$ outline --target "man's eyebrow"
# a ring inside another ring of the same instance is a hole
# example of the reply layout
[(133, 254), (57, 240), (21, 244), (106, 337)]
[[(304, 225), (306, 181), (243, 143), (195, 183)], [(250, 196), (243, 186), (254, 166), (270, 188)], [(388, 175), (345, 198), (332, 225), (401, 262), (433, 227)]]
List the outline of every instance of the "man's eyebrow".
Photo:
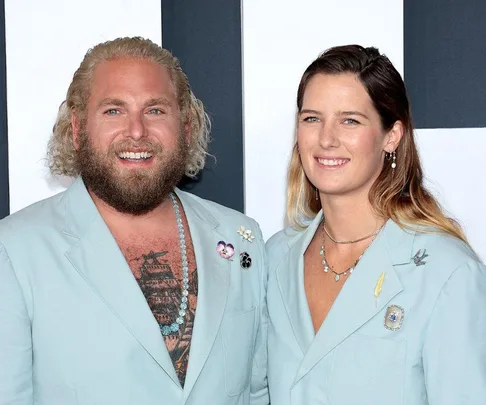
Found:
[(113, 98), (104, 98), (106, 99), (102, 99), (98, 104), (98, 108), (101, 107), (109, 105), (114, 106), (121, 107), (125, 106), (125, 102), (119, 99)]
[(169, 107), (173, 104), (170, 100), (165, 97), (160, 97), (158, 98), (153, 98), (148, 100), (145, 104), (145, 106), (150, 106), (161, 105)]
[[(122, 107), (126, 106), (126, 102), (120, 99), (114, 98), (106, 98), (101, 100), (98, 104), (98, 108), (105, 106), (111, 106)], [(146, 107), (155, 106), (155, 105), (172, 106), (172, 104), (170, 100), (165, 97), (160, 97), (158, 98), (152, 98), (148, 100), (145, 104)]]

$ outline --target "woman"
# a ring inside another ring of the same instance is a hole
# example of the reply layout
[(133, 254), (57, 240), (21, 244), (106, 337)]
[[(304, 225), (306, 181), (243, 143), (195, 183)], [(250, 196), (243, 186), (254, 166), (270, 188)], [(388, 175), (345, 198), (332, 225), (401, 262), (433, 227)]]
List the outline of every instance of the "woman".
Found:
[(272, 403), (279, 405), (346, 404), (469, 405), (486, 403), (486, 269), (469, 246), (459, 226), (445, 216), (437, 202), (422, 184), (422, 171), (414, 139), (409, 105), (403, 81), (389, 60), (376, 49), (353, 45), (333, 48), (325, 52), (307, 68), (300, 82), (297, 98), (297, 134), (288, 175), (288, 216), (291, 226), (272, 237), (267, 246), (270, 274), (268, 294), (269, 326), (269, 383)]

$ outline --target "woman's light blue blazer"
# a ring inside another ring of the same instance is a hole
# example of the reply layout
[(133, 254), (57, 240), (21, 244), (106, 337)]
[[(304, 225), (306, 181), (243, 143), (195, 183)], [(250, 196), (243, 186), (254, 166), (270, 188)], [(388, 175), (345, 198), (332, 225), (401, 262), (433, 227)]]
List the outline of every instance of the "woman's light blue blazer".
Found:
[[(268, 308), (270, 319), (268, 349), (269, 360), (268, 375), (271, 403), (279, 405), (313, 405), (317, 404), (348, 405), (486, 405), (486, 269), (473, 252), (460, 240), (447, 235), (406, 231), (390, 220), (365, 253), (353, 273), (346, 282), (319, 331), (315, 335), (304, 288), (303, 255), (323, 218), (320, 212), (307, 229), (298, 231), (288, 228), (274, 235), (266, 244), (269, 263)], [(384, 277), (381, 291), (376, 298), (375, 289), (382, 273)]]

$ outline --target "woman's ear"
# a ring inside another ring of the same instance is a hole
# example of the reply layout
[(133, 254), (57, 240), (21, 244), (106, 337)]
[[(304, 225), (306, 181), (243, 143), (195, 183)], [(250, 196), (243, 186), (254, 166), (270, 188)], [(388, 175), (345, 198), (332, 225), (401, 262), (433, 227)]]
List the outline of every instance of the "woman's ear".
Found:
[(402, 121), (396, 121), (392, 127), (385, 136), (385, 144), (383, 149), (387, 152), (391, 153), (396, 150), (403, 136), (404, 132), (404, 127)]

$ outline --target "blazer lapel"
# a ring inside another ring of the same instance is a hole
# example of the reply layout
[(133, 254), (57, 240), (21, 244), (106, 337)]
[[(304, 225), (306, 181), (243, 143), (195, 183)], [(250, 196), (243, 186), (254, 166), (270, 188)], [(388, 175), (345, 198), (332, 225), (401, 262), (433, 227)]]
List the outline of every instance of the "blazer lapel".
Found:
[(141, 291), (114, 238), (96, 208), (82, 181), (78, 179), (66, 193), (66, 219), (64, 232), (79, 239), (65, 254), (68, 259), (81, 276), (120, 321), (175, 383), (180, 388), (180, 384), (157, 323)]
[[(382, 310), (403, 288), (393, 266), (410, 262), (414, 232), (405, 232), (393, 222), (389, 220), (382, 231), (370, 246), (361, 259), (351, 277), (346, 282), (322, 325), (305, 355), (294, 384), (307, 374), (317, 363), (339, 344)], [(385, 276), (381, 292), (376, 299), (374, 292), (378, 281), (383, 272)]]
[(314, 329), (305, 291), (304, 282), (304, 254), (312, 239), (322, 219), (322, 213), (319, 213), (305, 231), (298, 234), (298, 236), (289, 243), (290, 249), (286, 258), (283, 259), (276, 270), (277, 282), (283, 299), (284, 305), (292, 327), (295, 336), (304, 354), (314, 339)]
[(184, 388), (184, 396), (186, 400), (196, 382), (209, 355), (218, 333), (225, 309), (230, 283), (230, 261), (222, 258), (216, 251), (217, 243), (222, 240), (228, 242), (218, 231), (219, 223), (197, 200), (180, 191), (176, 190), (178, 196), (182, 203), (188, 222), (196, 257), (198, 280), (198, 292), (196, 313), (189, 357), (188, 368)]

